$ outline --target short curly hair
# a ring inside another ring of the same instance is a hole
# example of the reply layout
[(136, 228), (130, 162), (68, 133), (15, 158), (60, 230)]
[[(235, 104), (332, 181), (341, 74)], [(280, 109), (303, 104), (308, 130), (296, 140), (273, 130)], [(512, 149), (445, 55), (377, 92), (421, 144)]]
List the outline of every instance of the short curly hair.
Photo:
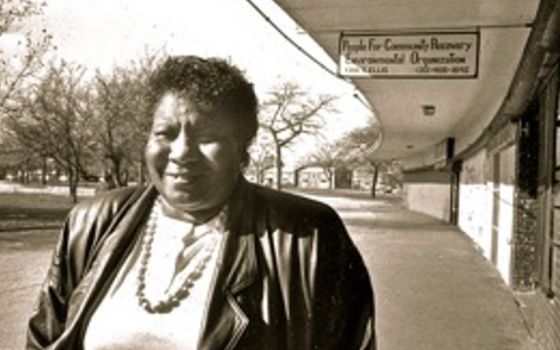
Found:
[(222, 59), (214, 57), (205, 59), (197, 56), (172, 56), (165, 60), (163, 64), (156, 69), (150, 80), (150, 86), (152, 97), (152, 113), (161, 99), (167, 92), (174, 92), (185, 94), (197, 107), (202, 112), (211, 112), (219, 109), (227, 112), (228, 117), (234, 119), (234, 132), (242, 147), (242, 160), (244, 164), (248, 164), (249, 158), (248, 149), (257, 132), (258, 124), (258, 102), (253, 86), (239, 69), (230, 63)]

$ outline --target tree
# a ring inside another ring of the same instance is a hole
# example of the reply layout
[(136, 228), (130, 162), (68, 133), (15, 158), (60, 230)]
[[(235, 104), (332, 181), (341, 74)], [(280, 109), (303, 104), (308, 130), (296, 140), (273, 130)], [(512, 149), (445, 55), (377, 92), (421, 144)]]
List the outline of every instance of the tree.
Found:
[(381, 139), (381, 130), (379, 124), (372, 120), (367, 126), (355, 129), (348, 133), (342, 140), (342, 147), (346, 155), (344, 158), (346, 162), (354, 167), (365, 165), (371, 174), (371, 184), (370, 193), (373, 199), (376, 195), (376, 189), (380, 166), (384, 163), (374, 157), (374, 153), (378, 146)]
[(345, 153), (344, 143), (340, 140), (337, 140), (333, 142), (324, 143), (321, 145), (312, 153), (308, 157), (304, 162), (304, 166), (300, 167), (317, 166), (322, 168), (330, 184), (333, 184), (333, 179), (336, 169), (341, 167), (346, 166), (344, 159)]
[[(0, 0), (0, 40), (4, 45), (0, 45), (0, 109), (3, 109), (16, 92), (24, 85), (26, 80), (31, 77), (41, 66), (41, 59), (46, 51), (50, 46), (51, 36), (44, 30), (39, 33), (26, 32), (22, 32), (23, 23), (31, 17), (41, 14), (45, 5), (46, 4), (31, 0)], [(0, 115), (4, 112), (0, 110)]]
[(391, 187), (392, 189), (401, 188), (403, 183), (402, 163), (400, 161), (392, 159), (394, 160), (388, 160), (383, 163), (383, 167), (385, 171), (384, 174), (385, 183)]
[[(127, 66), (115, 68), (110, 74), (104, 75), (97, 71), (94, 85), (96, 93), (95, 106), (96, 116), (95, 120), (96, 128), (97, 154), (103, 163), (108, 162), (106, 173), (110, 175), (111, 181), (116, 187), (126, 186), (131, 168), (135, 166), (142, 169), (144, 143), (150, 128), (151, 114), (149, 106), (151, 92), (148, 85), (149, 78), (160, 60), (160, 56), (148, 53), (144, 57), (132, 62)], [(139, 170), (139, 177), (142, 182), (142, 170)]]
[(336, 97), (329, 95), (320, 95), (316, 97), (311, 96), (295, 83), (288, 82), (284, 82), (269, 92), (268, 97), (261, 106), (260, 127), (270, 134), (272, 140), (276, 172), (276, 187), (281, 190), (282, 184), (282, 170), (283, 164), (282, 153), (283, 149), (289, 145), (298, 137), (305, 134), (310, 134), (317, 131), (322, 126), (323, 122), (321, 116), (323, 112), (334, 111), (333, 107), (333, 103)]
[[(30, 150), (20, 147), (18, 141), (11, 138), (9, 133), (2, 131), (2, 140), (0, 140), (0, 173), (3, 178), (6, 174), (7, 170), (16, 170), (19, 176), (18, 179), (21, 183), (25, 184), (29, 183), (31, 171), (37, 167), (42, 161), (41, 157)], [(42, 179), (46, 179), (46, 174), (43, 174)]]
[(94, 113), (92, 109), (93, 94), (89, 86), (84, 84), (83, 78), (84, 68), (61, 61), (49, 65), (45, 74), (39, 83), (28, 88), (26, 93), (19, 96), (17, 103), (9, 110), (7, 127), (23, 149), (29, 150), (42, 157), (53, 159), (58, 166), (65, 170), (68, 177), (69, 192), (75, 202), (77, 200), (77, 188), (80, 177), (87, 180), (95, 178), (89, 171), (92, 165), (94, 147), (93, 122)]
[[(5, 120), (7, 111), (13, 103), (13, 99), (30, 81), (41, 67), (41, 60), (44, 54), (50, 46), (51, 37), (45, 30), (35, 33), (24, 30), (25, 22), (30, 18), (41, 14), (45, 5), (34, 0), (0, 0), (0, 130), (4, 128), (2, 124)], [(12, 139), (8, 139), (8, 134), (3, 131), (0, 135), (0, 140), (4, 160), (10, 158), (1, 167), (7, 167), (10, 162), (9, 168), (20, 168), (22, 175), (21, 180), (25, 182), (29, 177), (30, 166), (37, 161), (37, 156), (28, 150), (19, 148), (19, 143)]]
[(257, 135), (254, 143), (249, 150), (250, 158), (249, 169), (254, 173), (256, 182), (260, 184), (264, 183), (264, 172), (274, 166), (274, 153), (271, 141), (270, 135), (259, 131)]

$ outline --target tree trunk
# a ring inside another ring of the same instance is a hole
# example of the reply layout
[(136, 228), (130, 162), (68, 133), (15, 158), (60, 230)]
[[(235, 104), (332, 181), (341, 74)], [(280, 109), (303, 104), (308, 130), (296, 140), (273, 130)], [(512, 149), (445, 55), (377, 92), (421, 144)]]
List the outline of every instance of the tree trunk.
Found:
[(42, 160), (41, 180), (41, 183), (43, 186), (47, 184), (47, 161), (46, 157), (43, 157)]
[(22, 184), (24, 184), (25, 178), (25, 173), (24, 169), (20, 166), (18, 166), (17, 175), (18, 173), (18, 181)]
[(113, 166), (112, 167), (112, 175), (111, 173), (113, 187), (124, 187), (123, 180), (123, 175), (121, 169), (121, 160), (117, 158), (112, 158), (111, 161)]
[(110, 179), (111, 189), (117, 187), (121, 187), (120, 174), (120, 170), (118, 165), (113, 164), (113, 170), (112, 168)]
[(281, 190), (282, 188), (282, 160), (281, 147), (277, 145), (275, 150), (276, 154), (275, 160), (276, 170), (276, 189)]
[(114, 162), (114, 173), (113, 175), (114, 179), (114, 183), (116, 187), (125, 187), (128, 185), (129, 173), (127, 168), (122, 169), (122, 162), (119, 160)]
[(372, 198), (376, 198), (376, 190), (378, 175), (378, 168), (376, 165), (372, 165), (373, 169), (372, 178), (371, 190), (370, 194)]
[(146, 180), (145, 177), (145, 173), (144, 162), (142, 161), (140, 161), (137, 167), (137, 172), (138, 172), (137, 176), (137, 180), (139, 185), (144, 184)]
[(334, 178), (334, 173), (330, 167), (325, 167), (324, 170), (324, 172), (327, 177), (327, 178), (329, 189), (334, 189), (335, 187), (334, 181), (333, 176)]
[(69, 195), (70, 194), (73, 203), (77, 203), (77, 197), (78, 177), (78, 172), (71, 166), (70, 165), (67, 169), (68, 177)]
[(122, 175), (121, 182), (123, 187), (129, 186), (128, 185), (129, 177), (129, 172), (128, 168), (126, 168), (122, 171)]
[(30, 183), (30, 168), (29, 164), (30, 162), (28, 158), (25, 162), (24, 173), (24, 184), (27, 185)]
[(56, 163), (55, 164), (55, 184), (59, 184), (60, 182), (61, 170), (60, 166)]

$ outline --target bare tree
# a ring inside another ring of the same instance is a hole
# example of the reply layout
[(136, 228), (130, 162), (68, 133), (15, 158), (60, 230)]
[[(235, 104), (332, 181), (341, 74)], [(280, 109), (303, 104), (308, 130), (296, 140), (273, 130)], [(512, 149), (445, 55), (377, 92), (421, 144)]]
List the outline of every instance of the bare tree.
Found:
[(30, 180), (30, 173), (37, 165), (41, 160), (41, 157), (34, 152), (19, 146), (21, 145), (15, 139), (11, 137), (10, 133), (0, 129), (3, 138), (0, 141), (0, 169), (5, 176), (6, 169), (17, 170), (18, 180), (23, 184), (28, 184)]
[(251, 147), (249, 152), (250, 154), (250, 158), (249, 169), (254, 173), (256, 182), (260, 184), (264, 183), (264, 172), (274, 166), (274, 155), (273, 146), (268, 133), (259, 132), (254, 143)]
[(0, 45), (0, 109), (3, 109), (16, 92), (25, 84), (25, 80), (31, 77), (41, 67), (41, 59), (43, 55), (50, 46), (51, 37), (44, 29), (38, 33), (34, 33), (30, 31), (23, 31), (23, 25), (25, 21), (31, 17), (41, 14), (45, 4), (30, 0), (0, 0), (0, 41), (8, 45)]
[[(41, 14), (45, 5), (34, 0), (0, 0), (0, 131), (4, 131), (0, 135), (1, 148), (4, 160), (9, 159), (1, 167), (18, 169), (21, 175), (19, 181), (28, 182), (31, 168), (37, 164), (46, 162), (40, 156), (23, 148), (19, 148), (19, 143), (6, 133), (2, 125), (5, 121), (7, 111), (13, 103), (13, 98), (35, 77), (35, 73), (40, 69), (43, 55), (50, 46), (51, 37), (45, 30), (34, 32), (25, 29), (25, 22), (31, 18)], [(46, 180), (46, 174), (43, 174), (42, 179)]]
[[(99, 157), (104, 161), (108, 162), (108, 169), (107, 173), (111, 175), (111, 182), (118, 187), (127, 185), (130, 169), (135, 166), (141, 167), (143, 159), (142, 155), (145, 141), (150, 127), (151, 113), (149, 109), (150, 90), (148, 86), (149, 77), (155, 69), (159, 59), (157, 55), (147, 54), (139, 60), (131, 62), (128, 66), (117, 68), (107, 75), (97, 72), (95, 80), (96, 101), (95, 105), (96, 115), (96, 137)], [(143, 174), (139, 174), (140, 179)]]
[(89, 171), (93, 157), (94, 143), (92, 123), (94, 114), (91, 107), (93, 96), (91, 89), (83, 81), (84, 68), (62, 62), (56, 63), (51, 63), (45, 75), (38, 84), (28, 88), (27, 93), (20, 96), (17, 101), (17, 106), (13, 106), (8, 115), (7, 127), (23, 149), (29, 150), (42, 157), (52, 158), (67, 173), (69, 190), (74, 201), (77, 201), (77, 188), (80, 177), (87, 180), (94, 178)]
[(354, 166), (366, 166), (371, 174), (371, 183), (370, 194), (374, 199), (376, 195), (376, 189), (379, 172), (382, 162), (375, 157), (374, 153), (381, 139), (381, 130), (379, 124), (373, 121), (364, 127), (355, 129), (348, 133), (342, 140), (345, 157), (344, 156), (345, 161)]
[(317, 132), (322, 125), (323, 121), (321, 116), (323, 112), (334, 110), (332, 105), (336, 97), (329, 95), (320, 95), (316, 97), (311, 96), (296, 84), (289, 82), (284, 82), (269, 92), (268, 99), (266, 99), (262, 105), (261, 110), (260, 126), (271, 135), (274, 148), (276, 175), (276, 187), (281, 190), (282, 184), (282, 172), (283, 162), (282, 153), (283, 149), (301, 135)]
[(333, 179), (335, 175), (336, 169), (346, 165), (345, 158), (345, 149), (344, 144), (340, 139), (335, 141), (322, 144), (312, 153), (308, 157), (305, 161), (305, 166), (317, 166), (322, 168), (330, 184), (333, 184)]

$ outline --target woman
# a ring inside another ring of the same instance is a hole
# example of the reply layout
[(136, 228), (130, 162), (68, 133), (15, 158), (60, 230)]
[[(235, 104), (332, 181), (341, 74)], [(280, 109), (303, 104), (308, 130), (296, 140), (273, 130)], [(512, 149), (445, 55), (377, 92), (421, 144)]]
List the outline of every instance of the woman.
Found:
[(317, 202), (250, 184), (240, 175), (248, 159), (247, 148), (257, 132), (257, 101), (253, 88), (238, 69), (219, 59), (203, 59), (191, 56), (170, 58), (155, 73), (151, 83), (154, 95), (152, 127), (145, 151), (145, 158), (151, 181), (150, 186), (117, 190), (77, 205), (70, 213), (63, 228), (47, 277), (29, 323), (27, 348), (34, 349), (353, 349), (375, 348), (373, 325), (373, 298), (368, 272), (337, 214), (330, 208)]

